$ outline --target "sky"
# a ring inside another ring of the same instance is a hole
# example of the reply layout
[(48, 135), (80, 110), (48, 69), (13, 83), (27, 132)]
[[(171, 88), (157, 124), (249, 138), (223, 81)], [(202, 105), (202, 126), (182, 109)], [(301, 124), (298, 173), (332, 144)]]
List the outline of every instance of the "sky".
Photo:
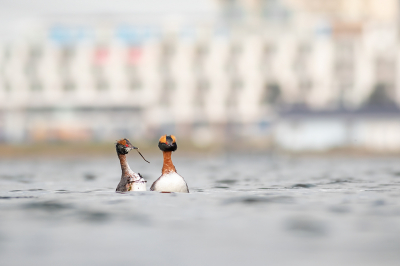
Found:
[(217, 10), (217, 0), (120, 0), (70, 0), (66, 1), (54, 0), (0, 0), (0, 39), (12, 39), (21, 35), (31, 28), (39, 27), (45, 23), (65, 20), (71, 23), (75, 22), (79, 23), (83, 20), (88, 20), (101, 16), (111, 16), (125, 20), (136, 20), (155, 21), (167, 18), (177, 18), (181, 20), (192, 20), (198, 17), (208, 17), (213, 16)]
[(210, 0), (167, 0), (94, 0), (70, 0), (66, 1), (54, 0), (0, 0), (0, 14), (8, 16), (10, 15), (27, 16), (53, 15), (68, 14), (74, 14), (81, 15), (85, 14), (118, 13), (195, 13), (193, 12), (203, 13), (212, 12), (216, 6), (216, 1)]

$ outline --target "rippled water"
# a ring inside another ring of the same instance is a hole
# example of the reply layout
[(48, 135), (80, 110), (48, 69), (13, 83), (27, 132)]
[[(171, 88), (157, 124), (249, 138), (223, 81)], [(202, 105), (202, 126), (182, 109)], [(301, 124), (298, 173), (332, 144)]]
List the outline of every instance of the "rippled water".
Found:
[[(210, 158), (194, 157), (180, 157), (174, 154), (174, 163), (179, 173), (184, 176), (191, 190), (191, 194), (164, 194), (153, 192), (132, 192), (121, 194), (113, 192), (121, 176), (117, 158), (63, 160), (59, 159), (11, 160), (1, 160), (0, 168), (0, 265), (227, 265), (400, 265), (400, 163), (398, 158), (292, 158), (267, 155), (228, 155)], [(159, 177), (161, 166), (161, 158), (149, 158), (152, 164), (147, 164), (137, 156), (129, 155), (128, 159), (133, 170), (141, 173), (148, 182), (148, 189), (155, 179)]]

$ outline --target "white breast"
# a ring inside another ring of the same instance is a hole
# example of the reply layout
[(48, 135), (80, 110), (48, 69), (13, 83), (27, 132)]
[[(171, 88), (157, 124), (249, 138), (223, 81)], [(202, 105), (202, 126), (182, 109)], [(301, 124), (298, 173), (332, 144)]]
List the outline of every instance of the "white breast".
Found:
[(184, 179), (180, 175), (175, 172), (174, 172), (167, 174), (163, 175), (158, 179), (156, 180), (152, 186), (151, 190), (155, 191), (166, 192), (178, 192), (189, 193), (188, 188), (186, 183)]
[(133, 182), (132, 185), (132, 187), (131, 191), (146, 191), (146, 182), (138, 181), (137, 182)]

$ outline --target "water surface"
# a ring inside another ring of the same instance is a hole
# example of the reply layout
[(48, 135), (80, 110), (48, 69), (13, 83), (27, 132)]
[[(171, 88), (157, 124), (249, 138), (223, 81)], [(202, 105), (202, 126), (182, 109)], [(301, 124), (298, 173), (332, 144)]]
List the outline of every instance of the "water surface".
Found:
[[(225, 155), (217, 157), (181, 157), (177, 153), (173, 160), (179, 173), (186, 178), (191, 194), (164, 194), (153, 192), (131, 192), (122, 194), (113, 192), (121, 176), (117, 157), (89, 159), (43, 159), (1, 160), (0, 168), (0, 265), (219, 265), (400, 265), (400, 164), (398, 158), (293, 158), (265, 155)], [(161, 162), (159, 157), (149, 158), (152, 164), (147, 164), (137, 156), (129, 154), (128, 159), (133, 170), (141, 173), (148, 182), (148, 188), (160, 174)]]

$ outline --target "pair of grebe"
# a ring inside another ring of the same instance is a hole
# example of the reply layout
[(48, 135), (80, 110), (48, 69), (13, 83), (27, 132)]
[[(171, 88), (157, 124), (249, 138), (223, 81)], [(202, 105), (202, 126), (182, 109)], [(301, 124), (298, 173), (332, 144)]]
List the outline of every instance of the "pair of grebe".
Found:
[[(177, 192), (188, 193), (189, 191), (188, 187), (183, 177), (178, 174), (175, 167), (172, 162), (171, 156), (173, 151), (177, 150), (177, 145), (175, 136), (171, 135), (165, 135), (160, 138), (158, 145), (159, 149), (163, 152), (163, 158), (164, 158), (162, 170), (162, 174), (152, 185), (150, 189), (151, 191), (166, 192)], [(129, 152), (134, 149), (138, 150), (138, 148), (132, 145), (128, 139), (121, 139), (116, 144), (116, 149), (118, 157), (120, 161), (122, 173), (121, 179), (116, 189), (117, 192), (138, 191), (146, 191), (146, 182), (140, 174), (141, 173), (135, 174), (130, 168), (127, 161), (126, 156)]]

